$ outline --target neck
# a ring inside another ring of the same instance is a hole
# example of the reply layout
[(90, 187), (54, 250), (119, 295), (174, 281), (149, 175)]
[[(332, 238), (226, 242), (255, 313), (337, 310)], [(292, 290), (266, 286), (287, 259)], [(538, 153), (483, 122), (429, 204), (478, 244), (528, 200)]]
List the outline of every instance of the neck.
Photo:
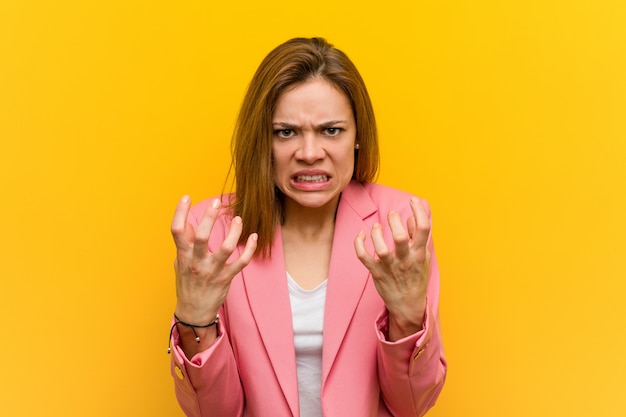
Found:
[(289, 201), (285, 201), (284, 214), (284, 221), (282, 225), (283, 231), (287, 231), (291, 234), (299, 235), (302, 239), (313, 240), (326, 237), (334, 231), (335, 218), (338, 202), (338, 198), (319, 208), (311, 208), (299, 206)]

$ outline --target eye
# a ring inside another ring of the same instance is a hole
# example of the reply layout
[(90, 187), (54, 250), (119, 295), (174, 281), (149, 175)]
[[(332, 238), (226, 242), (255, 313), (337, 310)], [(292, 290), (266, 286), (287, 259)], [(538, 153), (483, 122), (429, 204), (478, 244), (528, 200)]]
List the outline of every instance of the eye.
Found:
[(281, 138), (289, 138), (295, 135), (295, 131), (291, 129), (283, 129), (279, 130), (275, 130), (273, 134)]
[(342, 128), (334, 127), (324, 128), (324, 133), (328, 136), (334, 137), (335, 136), (339, 135), (343, 129)]

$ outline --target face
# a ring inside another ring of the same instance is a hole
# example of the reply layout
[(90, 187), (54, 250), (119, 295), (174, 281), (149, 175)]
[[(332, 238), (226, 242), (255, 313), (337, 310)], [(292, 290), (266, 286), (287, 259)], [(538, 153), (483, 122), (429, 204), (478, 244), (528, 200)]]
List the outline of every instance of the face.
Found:
[(356, 128), (353, 112), (348, 97), (326, 80), (316, 78), (301, 84), (283, 93), (279, 98), (273, 118), (273, 143), (272, 147), (274, 178), (275, 183), (286, 197), (285, 206), (287, 210), (291, 208), (318, 208), (337, 204), (340, 194), (350, 181), (353, 175)]

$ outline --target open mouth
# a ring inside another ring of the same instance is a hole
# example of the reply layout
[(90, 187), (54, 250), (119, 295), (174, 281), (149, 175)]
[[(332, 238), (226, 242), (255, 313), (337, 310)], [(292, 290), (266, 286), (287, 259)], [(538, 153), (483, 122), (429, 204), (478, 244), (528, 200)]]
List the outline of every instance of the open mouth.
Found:
[(322, 182), (326, 182), (329, 178), (325, 175), (300, 175), (295, 177), (294, 176), (294, 181), (297, 182), (317, 183)]

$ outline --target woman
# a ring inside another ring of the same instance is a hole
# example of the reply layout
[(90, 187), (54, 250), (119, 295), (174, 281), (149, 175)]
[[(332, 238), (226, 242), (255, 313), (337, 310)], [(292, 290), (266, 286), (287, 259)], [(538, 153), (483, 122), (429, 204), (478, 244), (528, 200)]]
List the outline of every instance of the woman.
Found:
[(347, 56), (322, 39), (295, 38), (277, 47), (264, 59), (254, 76), (245, 97), (233, 138), (236, 192), (191, 206), (188, 196), (179, 201), (172, 223), (172, 234), (177, 247), (176, 270), (177, 303), (172, 331), (172, 369), (178, 401), (188, 416), (300, 416), (304, 417), (421, 416), (435, 403), (447, 375), (438, 319), (439, 275), (430, 232), (430, 216), (427, 202), (373, 182), (378, 166), (377, 132), (371, 102), (359, 73)]

